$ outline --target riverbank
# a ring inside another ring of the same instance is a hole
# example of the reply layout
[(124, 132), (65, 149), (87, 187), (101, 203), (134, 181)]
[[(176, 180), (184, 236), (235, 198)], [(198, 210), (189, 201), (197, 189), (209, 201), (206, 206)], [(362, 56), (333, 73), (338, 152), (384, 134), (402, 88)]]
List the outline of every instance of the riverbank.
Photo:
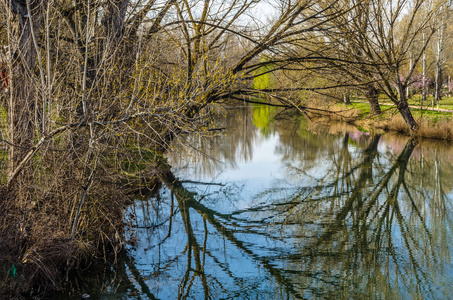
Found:
[(48, 196), (33, 199), (27, 205), (4, 187), (0, 187), (0, 208), (3, 213), (0, 224), (0, 299), (21, 299), (31, 297), (39, 299), (51, 291), (58, 290), (67, 279), (71, 277), (73, 272), (80, 268), (85, 267), (95, 260), (109, 260), (122, 250), (124, 225), (123, 220), (123, 210), (125, 206), (125, 198), (120, 195), (112, 195), (108, 198), (98, 198), (102, 193), (93, 193), (92, 197), (86, 198), (82, 202), (80, 197), (76, 204), (72, 199)]
[[(143, 158), (140, 165), (133, 159), (120, 161), (124, 165), (122, 172), (115, 171), (112, 153), (106, 152), (105, 160), (99, 163), (103, 167), (96, 169), (96, 176), (87, 176), (81, 172), (82, 168), (74, 162), (72, 166), (63, 158), (68, 154), (57, 151), (52, 161), (54, 166), (59, 164), (60, 168), (52, 169), (56, 172), (50, 176), (46, 175), (47, 169), (35, 169), (35, 184), (21, 189), (27, 195), (18, 195), (15, 191), (6, 189), (6, 184), (0, 184), (0, 210), (2, 214), (0, 221), (0, 299), (27, 299), (31, 297), (39, 299), (64, 288), (68, 281), (72, 282), (75, 273), (95, 263), (114, 264), (127, 242), (124, 238), (124, 229), (131, 216), (124, 216), (124, 210), (134, 199), (147, 198), (156, 184), (154, 170), (151, 165), (145, 169), (146, 158)], [(131, 158), (134, 149), (129, 147), (128, 151)]]
[(362, 101), (353, 102), (349, 105), (341, 104), (332, 105), (324, 108), (332, 112), (327, 116), (322, 116), (321, 119), (329, 119), (340, 120), (357, 126), (360, 130), (379, 133), (386, 132), (397, 132), (403, 134), (426, 138), (446, 140), (453, 140), (453, 114), (451, 110), (445, 109), (439, 109), (427, 107), (419, 108), (415, 106), (411, 106), (411, 111), (416, 121), (419, 126), (417, 131), (411, 132), (398, 112), (395, 106), (388, 104), (381, 104), (382, 115), (371, 115), (368, 104)]

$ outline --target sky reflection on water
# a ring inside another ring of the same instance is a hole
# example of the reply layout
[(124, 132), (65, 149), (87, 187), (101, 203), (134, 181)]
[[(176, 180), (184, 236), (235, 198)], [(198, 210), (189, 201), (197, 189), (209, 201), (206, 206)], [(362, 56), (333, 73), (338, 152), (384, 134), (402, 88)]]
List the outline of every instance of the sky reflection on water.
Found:
[(210, 146), (193, 144), (201, 153), (180, 151), (169, 158), (177, 176), (183, 182), (183, 188), (194, 193), (184, 199), (175, 192), (163, 187), (158, 199), (136, 203), (135, 211), (141, 211), (137, 220), (138, 227), (152, 226), (153, 230), (136, 228), (135, 234), (140, 240), (131, 254), (153, 296), (162, 299), (191, 298), (291, 299), (304, 298), (421, 298), (448, 299), (453, 291), (452, 246), (451, 162), (443, 159), (448, 151), (411, 140), (374, 136), (356, 131), (341, 130), (333, 135), (310, 133), (297, 122), (276, 124), (264, 134), (250, 122), (240, 128), (241, 121), (229, 120), (237, 126), (234, 131), (210, 141)]
[(180, 148), (168, 156), (174, 174), (169, 174), (167, 185), (148, 201), (137, 201), (127, 209), (134, 216), (127, 231), (135, 244), (131, 246), (125, 260), (111, 281), (104, 280), (105, 291), (94, 295), (93, 299), (300, 299), (308, 298), (335, 299), (453, 299), (453, 231), (453, 147), (431, 142), (426, 143), (390, 135), (381, 136), (365, 133), (344, 125), (325, 127), (301, 118), (272, 121), (272, 111), (263, 112), (256, 106), (246, 111), (231, 111), (222, 126), (229, 128), (225, 134), (207, 139), (189, 139), (191, 147)]

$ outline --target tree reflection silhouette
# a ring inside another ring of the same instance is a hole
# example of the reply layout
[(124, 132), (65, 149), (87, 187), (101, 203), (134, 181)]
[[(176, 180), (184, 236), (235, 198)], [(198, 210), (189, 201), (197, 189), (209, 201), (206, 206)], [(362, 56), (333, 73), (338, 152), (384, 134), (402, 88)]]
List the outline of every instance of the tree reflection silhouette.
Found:
[[(349, 151), (349, 137), (347, 133), (340, 144), (342, 148), (336, 152), (332, 169), (326, 171), (326, 177), (319, 179), (319, 184), (291, 189), (282, 198), (281, 191), (270, 189), (258, 194), (266, 201), (257, 201), (257, 205), (227, 213), (223, 213), (198, 201), (200, 197), (189, 190), (175, 176), (167, 164), (162, 168), (160, 178), (175, 196), (184, 225), (187, 243), (185, 249), (187, 266), (179, 287), (179, 299), (190, 298), (195, 279), (199, 280), (205, 298), (215, 298), (219, 291), (212, 292), (212, 281), (221, 286), (222, 279), (216, 277), (210, 269), (215, 267), (205, 262), (208, 255), (235, 281), (240, 282), (235, 272), (219, 261), (210, 249), (210, 235), (221, 236), (250, 259), (258, 263), (282, 289), (286, 298), (335, 297), (345, 298), (372, 295), (385, 298), (406, 295), (438, 297), (440, 291), (433, 291), (430, 284), (438, 275), (431, 272), (441, 266), (436, 249), (441, 245), (433, 240), (433, 229), (444, 233), (451, 232), (452, 224), (448, 210), (444, 215), (428, 216), (421, 205), (420, 186), (411, 178), (422, 175), (409, 168), (412, 154), (417, 144), (417, 140), (409, 139), (400, 154), (382, 163), (378, 149), (380, 136), (371, 136), (364, 150), (353, 154)], [(435, 162), (435, 189), (432, 193), (434, 207), (441, 207), (446, 195), (440, 183), (440, 164)], [(262, 239), (285, 244), (288, 240), (295, 247), (273, 249), (262, 245)], [(203, 228), (193, 229), (192, 218), (195, 214), (203, 220)], [(193, 230), (203, 232), (201, 245)], [(223, 293), (228, 294), (229, 285), (221, 287)]]
[[(278, 283), (285, 287), (287, 291), (297, 298), (302, 298), (295, 289), (278, 268), (276, 268), (264, 257), (257, 255), (242, 241), (235, 237), (236, 230), (228, 228), (230, 224), (229, 220), (233, 219), (232, 214), (222, 214), (203, 205), (194, 198), (194, 194), (187, 190), (182, 184), (173, 174), (170, 170), (170, 166), (167, 165), (161, 172), (159, 177), (166, 186), (170, 189), (177, 199), (187, 236), (187, 267), (185, 275), (180, 286), (178, 299), (186, 299), (192, 286), (188, 281), (191, 273), (193, 274), (192, 279), (198, 275), (201, 279), (204, 291), (204, 295), (206, 299), (210, 298), (210, 294), (204, 270), (204, 259), (207, 251), (206, 244), (208, 237), (208, 232), (206, 222), (208, 222), (229, 241), (239, 249), (254, 259), (260, 262), (263, 267), (275, 278)], [(202, 250), (197, 242), (190, 221), (190, 207), (203, 217), (204, 225), (204, 245)], [(195, 269), (192, 268), (192, 254), (196, 265)], [(249, 233), (262, 234), (257, 231), (248, 230)], [(203, 260), (199, 259), (202, 254)]]
[[(271, 139), (279, 140), (274, 149), (264, 149), (280, 158), (279, 166), (286, 177), (269, 186), (259, 188), (247, 186), (248, 182), (226, 181), (215, 185), (208, 179), (222, 181), (217, 175), (226, 168), (238, 168), (253, 159), (255, 145), (262, 143), (263, 136), (250, 119), (253, 109), (230, 114), (221, 125), (233, 129), (225, 136), (217, 136), (207, 141), (191, 141), (192, 148), (181, 150), (181, 164), (175, 155), (170, 155), (173, 166), (190, 167), (189, 175), (180, 180), (172, 172), (169, 164), (162, 162), (159, 176), (167, 188), (160, 191), (162, 198), (153, 198), (148, 202), (154, 209), (143, 211), (143, 220), (147, 221), (136, 228), (143, 244), (134, 256), (144, 284), (149, 285), (149, 292), (160, 298), (245, 298), (276, 299), (311, 298), (444, 298), (449, 296), (449, 283), (453, 278), (451, 261), (453, 225), (452, 182), (453, 168), (438, 156), (431, 155), (432, 144), (419, 143), (413, 138), (399, 146), (392, 137), (366, 134), (339, 125), (336, 135), (328, 135), (320, 131), (314, 134), (304, 120), (266, 124)], [(207, 178), (208, 184), (195, 181)], [(388, 150), (387, 146), (392, 145), (397, 151)]]
[[(450, 153), (430, 143), (411, 139), (405, 142), (392, 137), (367, 134), (339, 126), (333, 135), (309, 130), (304, 120), (266, 124), (272, 143), (265, 143), (263, 133), (253, 125), (251, 108), (230, 114), (220, 125), (231, 129), (226, 136), (214, 136), (211, 140), (190, 140), (191, 147), (181, 149), (181, 164), (176, 164), (177, 159), (170, 155), (171, 165), (190, 169), (187, 175), (174, 174), (169, 164), (162, 160), (158, 174), (165, 186), (148, 201), (138, 201), (128, 209), (137, 219), (130, 222), (136, 241), (115, 273), (108, 269), (98, 280), (102, 291), (117, 290), (121, 297), (136, 291), (151, 299), (293, 299), (316, 298), (339, 299), (386, 298), (449, 298), (453, 276), (452, 252), (453, 216), (453, 167), (445, 158)], [(252, 180), (245, 176), (238, 179), (217, 174), (236, 168), (247, 172), (254, 157), (267, 158), (270, 153), (274, 155), (270, 163), (281, 169), (276, 176), (262, 184), (263, 174), (251, 174)], [(71, 295), (77, 295), (77, 291), (87, 286), (68, 286)], [(268, 145), (259, 149), (266, 154), (256, 152), (256, 145)]]

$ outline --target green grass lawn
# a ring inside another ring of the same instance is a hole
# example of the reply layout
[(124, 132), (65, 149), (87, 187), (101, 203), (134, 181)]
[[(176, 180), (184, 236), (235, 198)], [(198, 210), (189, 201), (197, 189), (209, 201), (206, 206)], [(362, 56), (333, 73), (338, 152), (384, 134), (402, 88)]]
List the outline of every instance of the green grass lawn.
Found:
[[(415, 94), (410, 97), (409, 102), (408, 100), (409, 105), (413, 105), (418, 106), (423, 105), (423, 107), (431, 107), (433, 102), (436, 109), (437, 107), (436, 101), (433, 96), (428, 96), (427, 99), (422, 101), (422, 97), (421, 94)], [(439, 108), (448, 109), (449, 109), (453, 110), (453, 97), (449, 97), (445, 96), (439, 101)], [(389, 99), (384, 95), (379, 96), (379, 101), (383, 103), (387, 103), (385, 102), (391, 103)]]
[[(449, 121), (453, 119), (453, 114), (449, 112), (443, 112), (441, 111), (411, 108), (412, 113), (415, 119), (423, 118), (428, 119), (436, 123), (440, 121)], [(351, 101), (351, 105), (347, 106), (341, 103), (340, 105), (342, 109), (355, 109), (361, 112), (356, 116), (360, 119), (366, 117), (370, 114), (370, 109), (368, 103), (360, 102), (353, 102), (356, 101), (365, 101), (365, 99), (356, 98)], [(385, 119), (391, 115), (395, 115), (398, 114), (396, 107), (392, 105), (390, 101), (383, 101), (379, 99), (382, 112), (384, 112), (379, 116), (375, 116), (378, 118)], [(453, 111), (453, 97), (448, 97), (440, 101), (439, 108), (452, 109)], [(420, 102), (416, 100), (412, 99), (409, 104), (419, 106)], [(430, 98), (429, 100), (423, 101), (423, 107), (427, 107), (431, 102)]]
[[(422, 101), (421, 99), (421, 95), (414, 95), (409, 100), (409, 104), (412, 105), (416, 105), (418, 106), (422, 104), (424, 108), (425, 107), (428, 106), (432, 106), (433, 101), (434, 103), (434, 107), (437, 107), (436, 101), (432, 96), (428, 97), (427, 98), (426, 100)], [(439, 102), (439, 108), (448, 109), (449, 109), (453, 110), (453, 97), (442, 97), (442, 98)]]
[[(453, 110), (453, 97), (449, 97), (445, 96), (439, 101), (439, 105), (437, 106), (435, 99), (433, 102), (434, 97), (430, 96), (428, 96), (426, 100), (421, 101), (421, 94), (414, 94), (416, 95), (412, 95), (408, 102), (409, 104), (410, 105), (415, 106), (432, 107), (432, 103), (434, 102), (434, 108), (437, 108)], [(391, 102), (388, 97), (382, 94), (379, 97), (379, 101), (381, 105), (381, 106), (386, 104), (387, 103), (391, 104)], [(358, 101), (365, 101), (367, 100), (363, 97), (358, 96), (360, 97), (351, 97), (351, 102)]]

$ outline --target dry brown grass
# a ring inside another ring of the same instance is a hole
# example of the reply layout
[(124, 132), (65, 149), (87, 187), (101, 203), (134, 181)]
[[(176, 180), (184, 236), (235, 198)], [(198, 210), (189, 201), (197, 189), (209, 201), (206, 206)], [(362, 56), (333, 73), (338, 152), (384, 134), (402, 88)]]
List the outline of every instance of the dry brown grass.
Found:
[(351, 120), (357, 119), (361, 113), (361, 111), (357, 109), (353, 108), (347, 108), (335, 106), (330, 106), (326, 108), (332, 111), (332, 117), (337, 119), (346, 121)]
[(402, 117), (398, 115), (390, 118), (384, 119), (374, 119), (369, 121), (369, 126), (387, 131), (394, 131), (399, 133), (408, 134), (409, 134), (409, 130)]
[(397, 115), (387, 119), (381, 120), (373, 120), (363, 121), (357, 122), (361, 125), (364, 125), (371, 130), (376, 128), (379, 129), (401, 133), (407, 135), (412, 135), (425, 138), (437, 139), (446, 140), (453, 140), (453, 121), (443, 120), (439, 121), (435, 121), (428, 119), (420, 119), (416, 120), (419, 126), (417, 131), (411, 133), (401, 116)]
[(420, 126), (417, 135), (423, 137), (439, 139), (448, 140), (453, 140), (453, 121), (443, 121), (433, 122), (426, 119), (418, 122)]
[(318, 121), (323, 122), (329, 122), (334, 121), (351, 123), (358, 119), (359, 115), (362, 114), (360, 110), (353, 108), (341, 107), (337, 105), (327, 105), (323, 104), (319, 105), (312, 105), (308, 105), (319, 110), (309, 110), (308, 113), (309, 117)]
[(402, 117), (394, 111), (385, 113), (381, 116), (369, 116), (363, 117), (363, 113), (360, 109), (348, 108), (342, 105), (327, 105), (317, 102), (315, 107), (322, 111), (309, 114), (310, 118), (318, 122), (331, 125), (336, 122), (345, 122), (359, 126), (369, 131), (377, 132), (381, 131), (385, 132), (389, 131), (398, 133), (426, 138), (444, 140), (453, 140), (453, 121), (446, 119), (431, 119), (426, 117), (416, 119), (419, 126), (417, 131), (411, 132), (405, 123)]

